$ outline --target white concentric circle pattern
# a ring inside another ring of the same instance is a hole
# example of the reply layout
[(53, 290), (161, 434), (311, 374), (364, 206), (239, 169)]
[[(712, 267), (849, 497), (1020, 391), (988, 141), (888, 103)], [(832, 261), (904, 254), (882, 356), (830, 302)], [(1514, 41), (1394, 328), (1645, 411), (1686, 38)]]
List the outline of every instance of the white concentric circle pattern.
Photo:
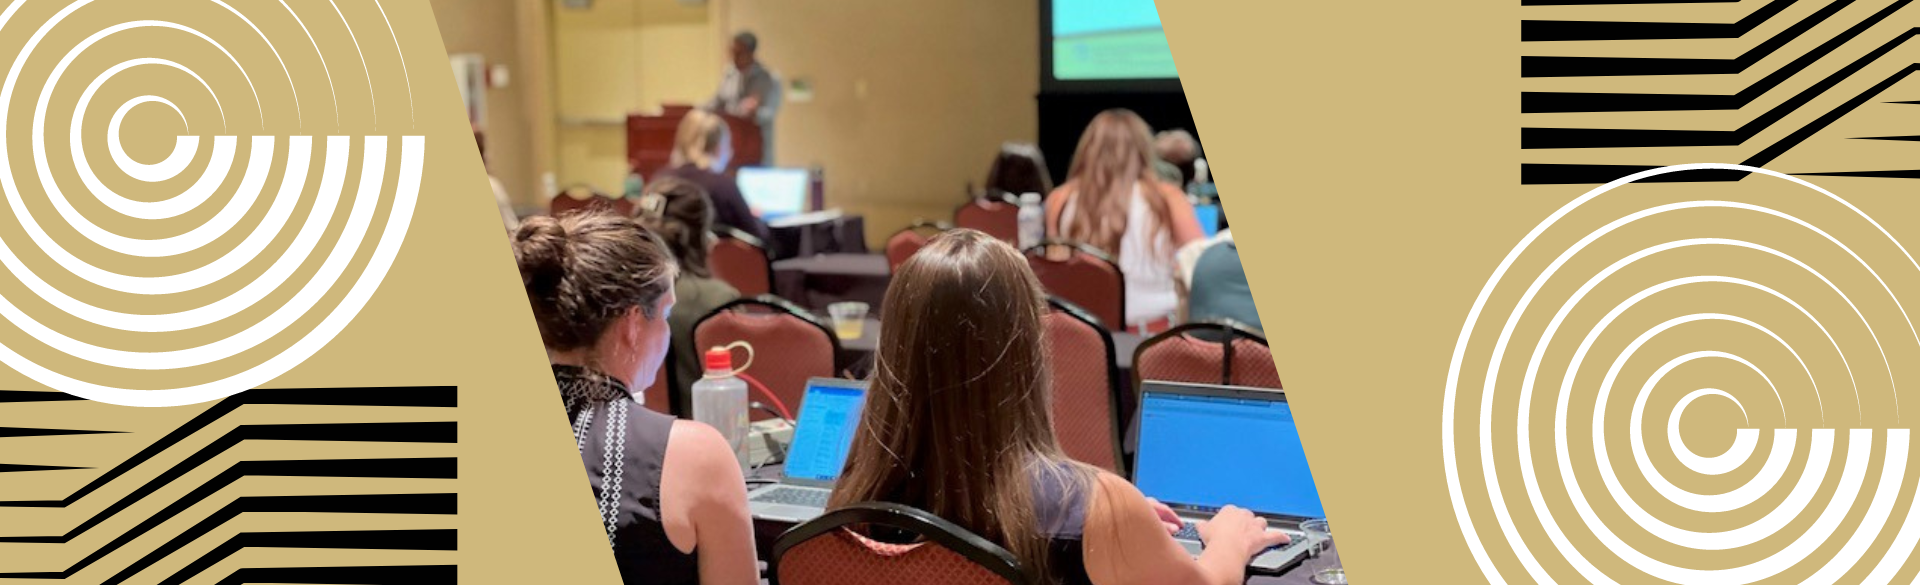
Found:
[[(1903, 421), (1899, 387), (1920, 385), (1920, 335), (1906, 302), (1920, 297), (1920, 264), (1892, 233), (1858, 204), (1808, 181), (1765, 169), (1725, 164), (1688, 164), (1648, 170), (1605, 184), (1561, 206), (1532, 228), (1494, 269), (1470, 309), (1451, 357), (1443, 405), (1442, 455), (1454, 513), (1480, 570), (1490, 582), (1719, 585), (1759, 583), (1886, 583), (1915, 576), (1906, 566), (1920, 540), (1920, 508), (1913, 505), (1916, 480), (1909, 477), (1910, 433)], [(1714, 186), (1660, 184), (1672, 174), (1699, 171), (1747, 172), (1742, 181)]]
[[(0, 363), (52, 388), (92, 400), (130, 406), (174, 406), (214, 400), (268, 383), (314, 355), (350, 323), (379, 287), (401, 249), (418, 202), (426, 156), (426, 137), (412, 134), (414, 105), (403, 53), (380, 4), (108, 0), (10, 1), (0, 16), (0, 55), (11, 55), (0, 91), (0, 215), (0, 264), (8, 274), (0, 289)], [(351, 71), (324, 66), (344, 58), (363, 64)]]

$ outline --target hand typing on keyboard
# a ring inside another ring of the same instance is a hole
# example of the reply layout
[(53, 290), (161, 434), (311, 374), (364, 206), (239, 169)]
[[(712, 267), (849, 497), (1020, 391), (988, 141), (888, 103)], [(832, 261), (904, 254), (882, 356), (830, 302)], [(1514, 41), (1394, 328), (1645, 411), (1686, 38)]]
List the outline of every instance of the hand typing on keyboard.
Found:
[(1208, 547), (1226, 547), (1237, 552), (1243, 552), (1248, 559), (1270, 548), (1288, 543), (1291, 539), (1282, 531), (1268, 531), (1267, 521), (1242, 508), (1230, 505), (1221, 509), (1211, 520), (1201, 523), (1195, 527), (1201, 541)]

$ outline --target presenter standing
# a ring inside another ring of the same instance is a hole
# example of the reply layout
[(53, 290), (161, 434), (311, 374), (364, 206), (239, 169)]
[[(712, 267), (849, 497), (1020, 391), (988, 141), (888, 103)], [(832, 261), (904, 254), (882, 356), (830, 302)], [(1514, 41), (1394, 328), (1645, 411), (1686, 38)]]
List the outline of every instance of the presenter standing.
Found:
[(707, 110), (753, 120), (760, 128), (762, 133), (762, 166), (773, 166), (773, 122), (779, 106), (780, 96), (779, 84), (775, 76), (758, 62), (756, 55), (758, 41), (754, 33), (743, 31), (733, 37), (730, 47), (732, 66), (725, 71), (720, 85), (715, 94), (702, 108)]

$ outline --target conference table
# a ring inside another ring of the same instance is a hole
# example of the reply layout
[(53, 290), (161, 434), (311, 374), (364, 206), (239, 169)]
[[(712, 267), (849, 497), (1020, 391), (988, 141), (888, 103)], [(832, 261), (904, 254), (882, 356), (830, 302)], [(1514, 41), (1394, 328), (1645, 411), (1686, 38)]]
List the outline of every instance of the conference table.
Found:
[(805, 307), (821, 311), (833, 303), (843, 301), (856, 301), (868, 303), (875, 311), (879, 309), (890, 281), (890, 269), (885, 255), (862, 253), (826, 253), (783, 259), (772, 262), (774, 294)]
[[(1318, 559), (1307, 559), (1303, 564), (1278, 575), (1250, 575), (1246, 581), (1247, 585), (1319, 585), (1311, 580), (1312, 569), (1324, 566), (1336, 566), (1339, 562), (1338, 549), (1330, 544)], [(768, 582), (764, 575), (766, 567), (764, 560), (772, 558), (772, 549), (779, 536), (794, 525), (786, 522), (758, 519), (754, 519), (755, 542), (759, 558), (763, 560), (761, 566), (763, 574), (762, 584)], [(753, 480), (771, 481), (780, 477), (783, 465), (773, 464), (754, 469), (748, 477)]]

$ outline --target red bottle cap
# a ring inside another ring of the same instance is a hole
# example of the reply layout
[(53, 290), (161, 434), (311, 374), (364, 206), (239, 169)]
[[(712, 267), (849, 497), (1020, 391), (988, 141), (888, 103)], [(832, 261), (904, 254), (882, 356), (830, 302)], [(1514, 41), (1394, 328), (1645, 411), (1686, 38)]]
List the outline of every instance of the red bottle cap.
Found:
[(707, 372), (726, 372), (730, 374), (733, 368), (731, 361), (731, 351), (725, 348), (716, 347), (707, 351), (704, 356), (705, 368)]

